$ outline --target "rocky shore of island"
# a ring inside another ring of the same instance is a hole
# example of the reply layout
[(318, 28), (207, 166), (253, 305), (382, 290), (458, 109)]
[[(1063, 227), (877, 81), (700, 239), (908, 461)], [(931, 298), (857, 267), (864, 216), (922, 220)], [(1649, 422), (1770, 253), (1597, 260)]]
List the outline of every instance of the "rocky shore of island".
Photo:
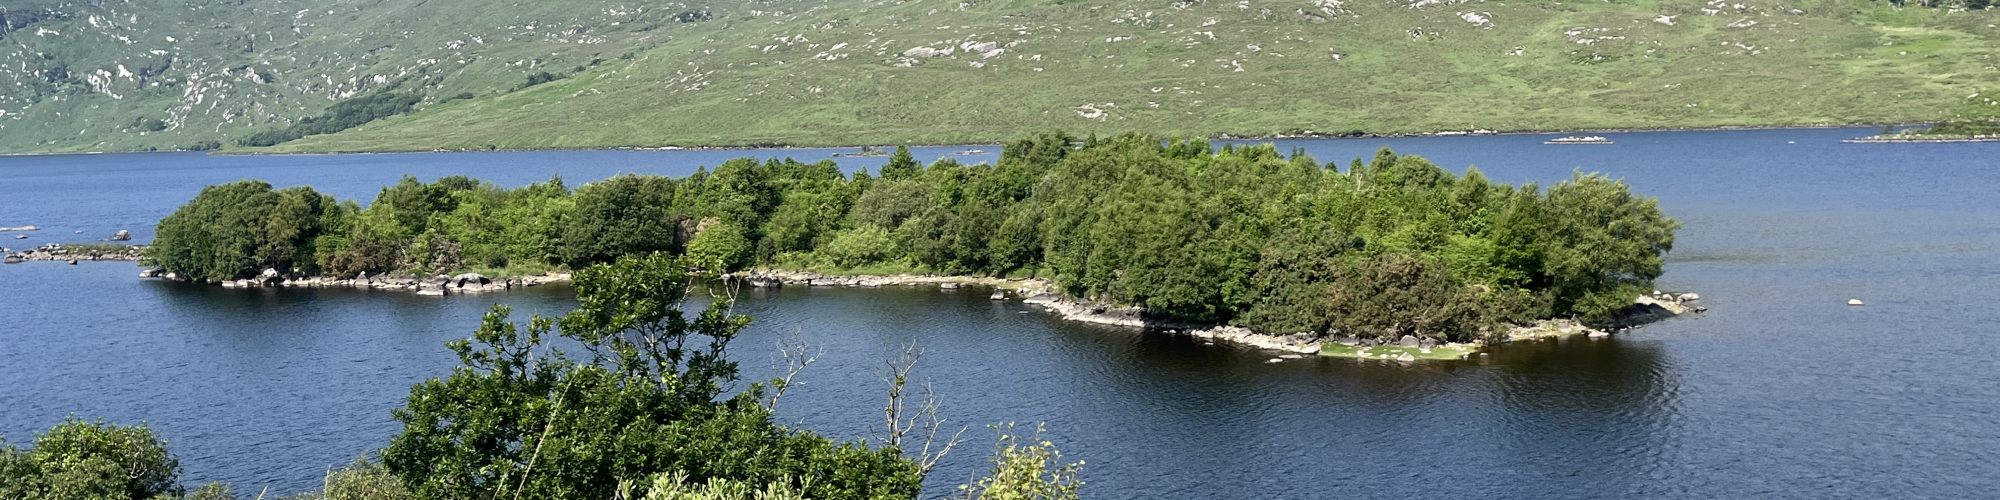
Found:
[[(1310, 333), (1268, 334), (1237, 326), (1172, 322), (1148, 317), (1143, 307), (1119, 306), (1069, 296), (1056, 290), (1052, 282), (1044, 279), (911, 274), (883, 275), (835, 275), (810, 272), (765, 269), (733, 274), (755, 288), (774, 288), (786, 286), (838, 287), (935, 286), (947, 290), (968, 286), (991, 287), (993, 301), (1019, 297), (1024, 303), (1057, 314), (1066, 320), (1103, 325), (1136, 328), (1186, 336), (1211, 344), (1219, 342), (1279, 353), (1268, 362), (1277, 362), (1317, 355), (1407, 361), (1422, 359), (1463, 359), (1480, 350), (1482, 343), (1447, 343), (1408, 335), (1393, 341), (1353, 337), (1321, 337)], [(1699, 294), (1657, 292), (1639, 297), (1616, 318), (1593, 328), (1573, 319), (1550, 319), (1511, 327), (1501, 342), (1571, 335), (1584, 335), (1597, 338), (1682, 314), (1702, 312), (1707, 308), (1695, 304)]]
[(85, 261), (122, 261), (135, 262), (140, 260), (147, 245), (67, 245), (51, 243), (26, 250), (16, 251), (0, 248), (0, 252), (5, 254), (0, 261), (9, 264), (36, 261), (53, 261), (66, 262), (73, 265)]
[[(492, 278), (476, 273), (463, 273), (455, 275), (440, 274), (428, 277), (412, 275), (368, 275), (364, 273), (353, 278), (345, 278), (326, 276), (306, 276), (267, 268), (254, 278), (205, 282), (220, 284), (225, 288), (320, 288), (341, 287), (406, 292), (431, 296), (489, 293), (570, 281), (571, 274), (558, 272), (514, 277)], [(140, 272), (139, 278), (175, 281), (192, 281), (173, 272), (147, 268)]]

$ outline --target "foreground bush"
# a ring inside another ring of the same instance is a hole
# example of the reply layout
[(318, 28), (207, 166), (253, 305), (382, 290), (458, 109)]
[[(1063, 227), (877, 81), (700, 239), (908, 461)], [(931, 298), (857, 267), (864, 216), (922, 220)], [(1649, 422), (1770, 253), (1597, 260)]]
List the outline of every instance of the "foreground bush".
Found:
[[(872, 448), (778, 426), (760, 401), (760, 385), (730, 396), (723, 389), (738, 378), (736, 364), (723, 356), (728, 345), (749, 318), (729, 313), (731, 302), (718, 298), (693, 317), (683, 314), (688, 265), (662, 253), (579, 269), (574, 279), (580, 307), (561, 318), (534, 317), (525, 327), (507, 322), (508, 308), (497, 305), (472, 338), (450, 344), (463, 363), (448, 377), (426, 381), (413, 388), (407, 406), (392, 413), (405, 428), (383, 452), (384, 463), (422, 498), (612, 498), (620, 484), (678, 471), (692, 482), (727, 481), (763, 487), (778, 484), (820, 499), (910, 498), (916, 495), (920, 479), (917, 465), (892, 448)], [(576, 359), (552, 344), (556, 335), (583, 347)]]
[(178, 495), (183, 491), (178, 484), (179, 462), (167, 450), (166, 443), (145, 425), (129, 427), (79, 420), (71, 417), (36, 438), (34, 448), (21, 450), (7, 444), (0, 437), (0, 498), (16, 500), (142, 500)]

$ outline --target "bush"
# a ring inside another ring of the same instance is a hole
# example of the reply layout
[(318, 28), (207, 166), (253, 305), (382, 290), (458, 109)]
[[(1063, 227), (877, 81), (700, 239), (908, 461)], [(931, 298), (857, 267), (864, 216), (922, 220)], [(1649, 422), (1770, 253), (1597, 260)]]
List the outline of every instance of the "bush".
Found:
[[(577, 270), (574, 282), (580, 307), (559, 319), (534, 317), (524, 329), (507, 321), (508, 308), (497, 305), (471, 339), (450, 343), (463, 365), (446, 378), (429, 380), (413, 387), (406, 406), (391, 413), (405, 428), (383, 452), (384, 463), (420, 496), (430, 498), (611, 498), (621, 484), (682, 470), (693, 481), (725, 480), (761, 485), (783, 482), (816, 498), (907, 498), (917, 494), (918, 468), (894, 449), (874, 449), (777, 426), (760, 403), (761, 386), (724, 398), (723, 387), (737, 378), (737, 368), (722, 352), (749, 319), (729, 314), (729, 301), (716, 301), (694, 319), (682, 315), (687, 266), (682, 260), (656, 253)], [(582, 345), (589, 355), (575, 361), (546, 341), (553, 334)]]
[(993, 466), (987, 476), (979, 479), (973, 484), (960, 486), (961, 494), (958, 498), (969, 500), (1075, 500), (1083, 483), (1078, 477), (1084, 465), (1082, 461), (1066, 464), (1062, 464), (1062, 454), (1052, 443), (1041, 438), (1043, 427), (1038, 425), (1032, 435), (1023, 436), (1015, 434), (1013, 424), (989, 426), (999, 433), (993, 456), (989, 459)]
[(33, 449), (23, 451), (7, 445), (0, 438), (0, 498), (28, 500), (146, 500), (159, 496), (180, 494), (181, 490), (177, 483), (180, 464), (167, 450), (166, 443), (144, 424), (132, 427), (85, 421), (70, 417), (37, 438)]
[(153, 245), (146, 250), (148, 264), (195, 279), (226, 280), (246, 277), (268, 268), (288, 273), (295, 269), (308, 273), (317, 272), (316, 243), (329, 218), (339, 218), (338, 207), (331, 198), (302, 186), (275, 192), (269, 184), (257, 180), (206, 187), (196, 198), (161, 221)]
[(686, 256), (695, 267), (710, 272), (728, 272), (738, 269), (747, 264), (751, 256), (751, 244), (740, 229), (726, 223), (717, 223), (699, 231), (687, 245)]
[(888, 260), (896, 253), (896, 243), (888, 231), (873, 225), (865, 225), (835, 233), (828, 243), (820, 248), (819, 253), (831, 261), (835, 267), (850, 268)]

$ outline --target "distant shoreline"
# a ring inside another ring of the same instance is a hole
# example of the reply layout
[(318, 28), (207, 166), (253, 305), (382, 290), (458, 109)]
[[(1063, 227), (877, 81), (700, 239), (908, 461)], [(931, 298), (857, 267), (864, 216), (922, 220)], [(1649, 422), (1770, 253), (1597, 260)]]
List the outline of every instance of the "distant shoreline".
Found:
[[(1685, 128), (1666, 127), (1650, 128), (1646, 127), (1509, 130), (1505, 131), (1457, 130), (1384, 134), (1366, 133), (1359, 135), (1324, 134), (1278, 135), (1250, 135), (1220, 134), (1204, 138), (1211, 141), (1265, 141), (1309, 139), (1345, 140), (1450, 137), (1625, 133), (1787, 130), (1814, 130), (1880, 127), (1884, 125), (1863, 123), (1843, 124), (1809, 124), (1699, 127)], [(864, 147), (894, 147), (894, 144), (813, 145), (798, 144), (771, 144), (765, 145), (685, 146), (611, 146), (599, 147), (504, 149), (448, 149), (361, 151), (312, 151), (290, 152), (223, 150), (205, 151), (209, 156), (309, 156), (440, 153), (481, 153), (621, 151), (645, 152), (699, 151), (807, 150), (812, 149), (858, 149)], [(11, 157), (160, 153), (195, 153), (204, 151), (188, 150), (163, 150), (155, 151), (26, 152), (22, 153), (0, 153), (0, 158)], [(911, 148), (999, 147), (1005, 144), (994, 142), (932, 144), (902, 144)], [(1895, 126), (1921, 125), (1928, 122), (1888, 124)], [(1924, 141), (1929, 142), (1971, 142), (1967, 141)], [(1841, 142), (1854, 142), (1859, 139), (1848, 139)], [(1916, 142), (1912, 141), (1883, 141), (1888, 142)]]

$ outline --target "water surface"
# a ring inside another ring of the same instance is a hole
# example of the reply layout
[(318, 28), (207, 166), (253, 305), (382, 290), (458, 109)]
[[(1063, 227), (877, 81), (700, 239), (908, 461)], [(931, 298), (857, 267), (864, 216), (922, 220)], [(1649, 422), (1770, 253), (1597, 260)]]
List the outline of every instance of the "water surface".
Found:
[[(932, 477), (928, 495), (943, 495), (983, 466), (991, 422), (1042, 422), (1068, 458), (1087, 461), (1085, 495), (1094, 498), (1975, 498), (2000, 489), (2000, 275), (2000, 183), (1997, 144), (1838, 144), (1869, 129), (1610, 134), (1615, 146), (1542, 146), (1543, 136), (1281, 141), (1329, 162), (1367, 156), (1385, 145), (1459, 171), (1473, 164), (1497, 181), (1555, 183), (1580, 170), (1625, 178), (1684, 223), (1661, 287), (1700, 292), (1711, 311), (1600, 340), (1579, 338), (1514, 344), (1467, 362), (1405, 364), (1333, 359), (1267, 364), (1268, 354), (1119, 329), (1070, 324), (978, 291), (921, 288), (748, 290), (739, 306), (757, 321), (732, 350), (753, 378), (771, 373), (776, 337), (794, 332), (827, 349), (781, 406), (782, 420), (843, 437), (873, 436), (885, 392), (878, 376), (885, 357), (913, 338), (927, 351), (920, 367), (970, 441)], [(387, 416), (417, 380), (446, 373), (455, 360), (441, 343), (468, 335), (493, 302), (511, 303), (519, 316), (566, 310), (572, 298), (559, 286), (475, 297), (438, 298), (347, 290), (237, 290), (136, 280), (130, 263), (27, 263), (0, 268), (0, 431), (19, 444), (69, 414), (151, 424), (172, 442), (191, 481), (223, 480), (246, 490), (299, 491), (315, 486), (323, 471), (383, 445), (397, 428)], [(254, 178), (365, 200), (406, 173), (427, 180), (461, 173), (512, 187), (558, 175), (573, 185), (623, 172), (682, 175), (736, 156), (788, 156), (815, 162), (835, 149), (719, 152), (583, 152), (244, 157), (159, 154), (0, 158), (0, 226), (35, 224), (47, 229), (0, 246), (94, 240), (123, 228), (150, 239), (152, 225), (207, 184)], [(879, 168), (884, 158), (841, 159), (844, 169)], [(919, 149), (925, 161), (957, 148)]]

